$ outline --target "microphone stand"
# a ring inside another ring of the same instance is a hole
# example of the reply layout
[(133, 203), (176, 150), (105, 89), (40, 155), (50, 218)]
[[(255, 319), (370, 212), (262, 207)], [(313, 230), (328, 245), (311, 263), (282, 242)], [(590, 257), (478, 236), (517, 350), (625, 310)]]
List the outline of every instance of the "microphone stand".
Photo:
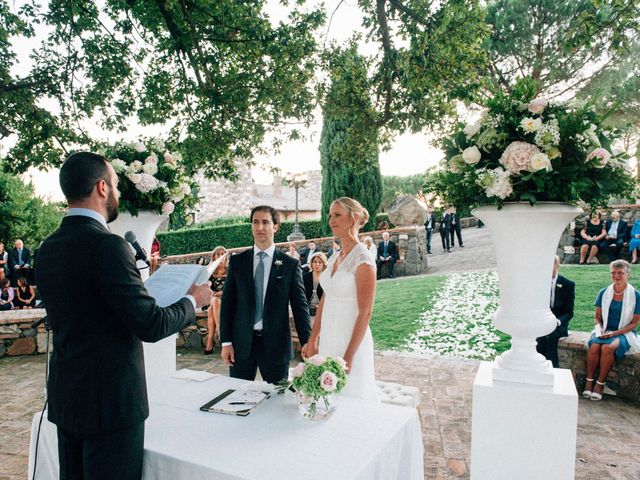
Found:
[[(44, 403), (39, 422), (36, 439), (36, 443), (34, 455), (33, 472), (32, 480), (35, 480), (36, 476), (37, 466), (39, 440), (41, 428), (44, 417), (44, 413), (46, 409), (48, 401), (48, 388), (49, 365), (51, 354), (50, 346), (51, 336), (51, 326), (48, 320), (46, 313), (44, 317), (31, 324), (31, 328), (37, 329), (37, 327), (44, 323), (47, 334), (46, 339), (46, 357), (45, 374), (44, 397)], [(36, 339), (37, 337), (37, 331), (36, 333)]]

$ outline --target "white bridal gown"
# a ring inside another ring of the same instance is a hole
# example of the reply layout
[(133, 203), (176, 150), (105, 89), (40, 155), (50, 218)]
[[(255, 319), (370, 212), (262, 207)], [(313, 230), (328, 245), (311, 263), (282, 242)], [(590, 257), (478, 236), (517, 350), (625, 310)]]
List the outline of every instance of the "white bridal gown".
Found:
[[(332, 272), (339, 255), (333, 255), (329, 260), (328, 266), (320, 277), (320, 282), (324, 292), (324, 304), (322, 313), (319, 349), (319, 353), (324, 356), (336, 356), (343, 357), (351, 338), (358, 313), (355, 273), (358, 266), (365, 264), (375, 266), (372, 257), (363, 244), (357, 244), (341, 263), (332, 277)], [(372, 335), (368, 326), (365, 335), (353, 360), (346, 387), (342, 390), (341, 395), (369, 400), (378, 401), (378, 394), (374, 374), (374, 352)]]

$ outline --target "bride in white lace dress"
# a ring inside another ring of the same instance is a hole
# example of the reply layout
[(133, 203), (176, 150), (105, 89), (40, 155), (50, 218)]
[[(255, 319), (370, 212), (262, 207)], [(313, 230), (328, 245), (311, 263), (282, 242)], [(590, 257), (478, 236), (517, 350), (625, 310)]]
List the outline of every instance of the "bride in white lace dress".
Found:
[(302, 355), (310, 356), (318, 352), (324, 356), (340, 356), (347, 362), (348, 372), (347, 385), (340, 394), (374, 401), (378, 401), (374, 372), (373, 341), (369, 325), (375, 296), (376, 280), (375, 264), (365, 246), (359, 242), (357, 232), (367, 221), (370, 215), (358, 201), (343, 196), (333, 202), (330, 209), (329, 224), (335, 236), (340, 238), (342, 245), (340, 252), (331, 257), (327, 267), (320, 277), (320, 281), (324, 294), (318, 307), (312, 333)]

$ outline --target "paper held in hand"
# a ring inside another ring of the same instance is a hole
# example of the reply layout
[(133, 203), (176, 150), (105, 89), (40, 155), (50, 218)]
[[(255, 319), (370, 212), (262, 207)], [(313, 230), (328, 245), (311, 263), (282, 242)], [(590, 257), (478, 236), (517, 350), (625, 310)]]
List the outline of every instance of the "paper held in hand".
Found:
[(163, 307), (169, 306), (184, 297), (192, 284), (200, 285), (206, 283), (217, 268), (225, 258), (226, 254), (206, 266), (191, 264), (164, 264), (145, 281), (144, 284), (148, 292), (157, 302), (158, 306)]
[(601, 336), (605, 333), (602, 329), (602, 327), (598, 322), (595, 326), (595, 333), (596, 337), (603, 337)]

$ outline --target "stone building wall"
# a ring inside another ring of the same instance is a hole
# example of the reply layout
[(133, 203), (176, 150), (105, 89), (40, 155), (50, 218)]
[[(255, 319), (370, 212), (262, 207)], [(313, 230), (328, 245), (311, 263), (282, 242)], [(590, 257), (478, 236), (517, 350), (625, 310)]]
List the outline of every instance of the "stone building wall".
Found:
[(252, 187), (253, 183), (250, 166), (245, 162), (237, 161), (236, 164), (239, 175), (238, 181), (234, 182), (224, 179), (214, 181), (206, 179), (201, 175), (197, 175), (197, 181), (200, 186), (200, 195), (202, 198), (197, 207), (196, 220), (197, 223), (205, 222), (221, 217), (247, 215), (251, 208)]

